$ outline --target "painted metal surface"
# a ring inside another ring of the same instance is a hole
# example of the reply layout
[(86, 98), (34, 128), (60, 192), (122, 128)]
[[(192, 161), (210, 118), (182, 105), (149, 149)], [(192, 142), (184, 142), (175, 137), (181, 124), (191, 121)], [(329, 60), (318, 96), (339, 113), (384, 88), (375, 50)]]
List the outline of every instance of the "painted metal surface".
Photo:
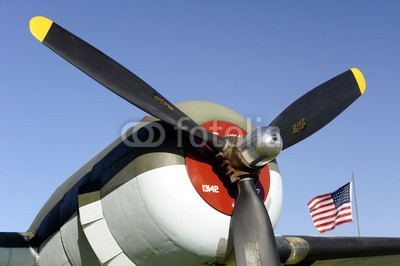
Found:
[(60, 230), (61, 234), (61, 238), (64, 249), (64, 251), (72, 265), (100, 265), (98, 259), (86, 237), (81, 226), (79, 221), (78, 216), (74, 216), (74, 217), (62, 226)]
[(15, 247), (12, 248), (0, 247), (0, 265), (13, 265), (18, 266), (16, 265), (25, 266), (32, 266), (37, 265), (37, 256), (36, 252), (33, 248)]
[[(79, 194), (79, 212), (80, 224), (91, 247), (102, 265), (118, 265), (118, 263), (125, 263), (122, 265), (132, 266), (136, 266), (126, 255), (120, 247), (113, 236), (104, 217), (99, 190), (95, 191), (83, 192)], [(90, 182), (87, 187), (100, 188), (95, 184), (90, 186)]]
[[(188, 175), (194, 187), (201, 197), (211, 206), (217, 210), (231, 216), (233, 209), (237, 195), (237, 186), (228, 179), (224, 174), (217, 174), (215, 168), (215, 158), (210, 156), (206, 153), (204, 153), (204, 148), (187, 147), (185, 152), (186, 156), (185, 158), (187, 167)], [(227, 137), (234, 136), (242, 136), (247, 134), (246, 130), (232, 123), (226, 121), (214, 120), (214, 121), (203, 123), (202, 126), (214, 134)], [(260, 181), (255, 183), (258, 192), (263, 201), (265, 201), (268, 195), (270, 187), (270, 175), (268, 165), (260, 171), (259, 180)]]

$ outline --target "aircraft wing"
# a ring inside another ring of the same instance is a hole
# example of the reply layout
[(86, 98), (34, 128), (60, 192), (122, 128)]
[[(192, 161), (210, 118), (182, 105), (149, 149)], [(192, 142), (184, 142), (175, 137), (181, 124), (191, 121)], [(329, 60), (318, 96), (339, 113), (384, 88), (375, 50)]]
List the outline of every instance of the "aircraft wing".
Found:
[(400, 265), (400, 238), (370, 237), (330, 237), (308, 236), (277, 236), (276, 240), (278, 247), (281, 262), (287, 265), (381, 265)]

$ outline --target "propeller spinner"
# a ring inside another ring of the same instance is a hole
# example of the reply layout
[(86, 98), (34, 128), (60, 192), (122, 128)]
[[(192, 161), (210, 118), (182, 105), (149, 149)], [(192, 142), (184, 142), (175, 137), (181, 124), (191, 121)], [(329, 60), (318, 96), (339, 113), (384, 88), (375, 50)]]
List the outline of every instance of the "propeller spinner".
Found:
[(275, 238), (268, 212), (254, 187), (254, 181), (258, 179), (259, 171), (270, 161), (277, 157), (281, 150), (285, 149), (301, 141), (325, 126), (363, 94), (366, 87), (364, 77), (358, 69), (353, 68), (318, 86), (297, 100), (288, 107), (267, 127), (260, 127), (247, 136), (226, 139), (213, 134), (205, 130), (140, 78), (106, 55), (89, 44), (47, 18), (38, 16), (31, 19), (29, 24), (31, 32), (38, 40), (92, 78), (113, 92), (142, 110), (192, 135), (203, 142), (216, 156), (223, 161), (223, 167), (232, 182), (236, 182), (238, 187), (238, 195), (232, 216), (232, 220), (235, 256), (237, 265), (280, 265), (279, 256), (276, 245)]

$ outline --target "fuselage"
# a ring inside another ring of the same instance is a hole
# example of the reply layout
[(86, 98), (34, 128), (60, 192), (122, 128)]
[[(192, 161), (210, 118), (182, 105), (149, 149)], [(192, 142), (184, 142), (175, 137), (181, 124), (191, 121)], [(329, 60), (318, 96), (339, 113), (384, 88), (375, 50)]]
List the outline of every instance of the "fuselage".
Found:
[[(202, 148), (193, 147), (188, 141), (188, 136), (163, 123), (152, 117), (148, 117), (115, 141), (90, 161), (58, 188), (39, 213), (29, 229), (32, 238), (28, 241), (39, 265), (79, 265), (83, 264), (132, 265), (209, 265), (226, 262), (233, 249), (230, 231), (231, 212), (233, 208), (235, 193), (227, 181), (214, 172), (210, 162), (214, 159), (202, 157)], [(254, 129), (245, 118), (225, 107), (207, 102), (185, 102), (176, 106), (198, 123), (206, 126), (216, 121), (220, 127), (214, 134), (245, 134)], [(260, 177), (259, 190), (269, 213), (273, 226), (277, 225), (282, 203), (282, 182), (276, 160), (268, 164)], [(148, 138), (156, 140), (149, 143)]]

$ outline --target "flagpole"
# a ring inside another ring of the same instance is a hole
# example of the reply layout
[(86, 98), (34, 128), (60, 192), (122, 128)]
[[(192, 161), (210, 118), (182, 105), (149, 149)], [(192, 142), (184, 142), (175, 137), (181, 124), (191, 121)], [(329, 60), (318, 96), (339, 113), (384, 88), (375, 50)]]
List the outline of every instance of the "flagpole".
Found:
[(360, 238), (360, 228), (359, 223), (358, 210), (356, 194), (356, 189), (354, 175), (354, 171), (352, 174), (352, 182), (353, 186), (354, 198), (356, 213), (356, 219), (357, 223), (358, 235)]

